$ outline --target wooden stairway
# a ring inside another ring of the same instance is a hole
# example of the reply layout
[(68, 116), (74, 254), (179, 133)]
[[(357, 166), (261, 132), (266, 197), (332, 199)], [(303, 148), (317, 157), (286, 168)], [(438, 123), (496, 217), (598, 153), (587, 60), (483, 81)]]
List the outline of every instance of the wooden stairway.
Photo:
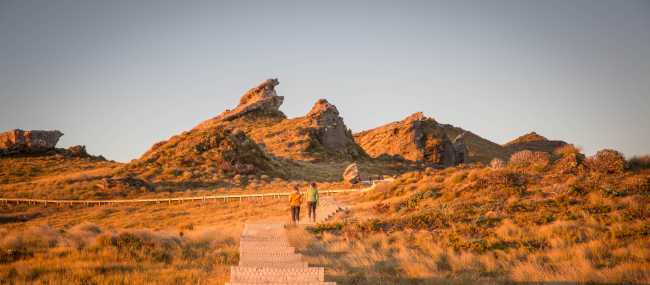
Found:
[[(230, 282), (226, 285), (335, 285), (336, 282), (324, 282), (324, 267), (309, 267), (307, 263), (302, 260), (302, 255), (295, 253), (295, 249), (289, 245), (284, 223), (250, 223), (245, 225), (240, 242), (240, 265), (231, 267)], [(337, 204), (331, 197), (324, 197), (321, 201), (317, 213), (317, 222), (323, 222), (342, 209), (341, 205)], [(301, 224), (309, 224), (306, 211), (301, 211)]]

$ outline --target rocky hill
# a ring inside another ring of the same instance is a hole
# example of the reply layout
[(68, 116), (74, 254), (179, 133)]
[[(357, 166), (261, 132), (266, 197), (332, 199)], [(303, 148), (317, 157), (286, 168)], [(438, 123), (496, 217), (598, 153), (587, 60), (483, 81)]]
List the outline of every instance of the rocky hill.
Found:
[(229, 129), (222, 126), (217, 126), (209, 128), (196, 129), (171, 137), (169, 140), (157, 143), (139, 159), (130, 163), (127, 167), (128, 171), (137, 174), (141, 177), (155, 181), (163, 180), (170, 181), (211, 181), (221, 179), (225, 176), (241, 174), (267, 174), (277, 176), (281, 168), (277, 162), (263, 150), (242, 131)]
[(512, 153), (523, 150), (539, 151), (552, 153), (556, 149), (563, 146), (568, 144), (566, 142), (557, 140), (549, 140), (545, 137), (540, 135), (535, 132), (532, 132), (521, 136), (503, 145), (508, 152)]
[(405, 119), (372, 129), (355, 134), (354, 138), (368, 154), (375, 158), (394, 158), (442, 166), (450, 166), (455, 165), (464, 161), (465, 151), (463, 142), (457, 141), (457, 149), (443, 129), (434, 119), (426, 117), (420, 112), (411, 115)]
[(354, 140), (351, 133), (340, 116), (338, 108), (324, 99), (318, 100), (307, 115), (300, 117), (288, 119), (279, 109), (285, 98), (277, 95), (275, 88), (279, 83), (277, 79), (269, 79), (249, 91), (241, 98), (240, 103), (235, 109), (226, 111), (216, 117), (201, 123), (195, 129), (204, 129), (219, 126), (227, 128), (241, 130), (270, 154), (277, 157), (301, 161), (353, 160), (368, 158), (363, 150)]
[(336, 167), (338, 172), (345, 162), (368, 158), (366, 154), (354, 141), (351, 133), (340, 116), (336, 107), (324, 99), (318, 100), (306, 116), (289, 119), (278, 109), (284, 101), (283, 97), (277, 95), (275, 88), (280, 82), (276, 79), (268, 79), (245, 93), (237, 106), (201, 123), (191, 130), (172, 137), (168, 140), (156, 144), (140, 158), (128, 164), (125, 169), (130, 173), (135, 173), (141, 178), (153, 181), (165, 181), (213, 183), (239, 175), (263, 175), (282, 178), (311, 177), (304, 172), (312, 166), (300, 163), (341, 161), (342, 165)]

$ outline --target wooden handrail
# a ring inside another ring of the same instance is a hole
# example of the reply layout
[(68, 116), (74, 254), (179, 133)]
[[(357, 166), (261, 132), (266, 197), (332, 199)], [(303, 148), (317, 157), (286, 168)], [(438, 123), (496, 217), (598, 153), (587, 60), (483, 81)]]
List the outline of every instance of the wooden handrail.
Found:
[[(245, 199), (271, 197), (276, 198), (288, 196), (293, 192), (276, 192), (272, 193), (246, 194), (220, 195), (201, 196), (185, 197), (156, 198), (144, 199), (132, 199), (110, 200), (66, 200), (58, 199), (54, 200), (46, 199), (7, 198), (0, 198), (0, 203), (8, 203), (13, 202), (17, 203), (40, 204), (70, 204), (98, 205), (105, 204), (122, 204), (145, 203), (157, 203), (166, 202), (170, 204), (173, 202), (196, 201), (222, 200), (227, 201), (231, 199)], [(320, 190), (319, 193), (324, 194), (350, 193), (357, 192), (365, 192), (374, 188), (377, 183), (386, 182), (392, 180), (383, 180), (379, 181), (373, 181), (371, 186), (365, 188), (355, 189), (346, 189)]]

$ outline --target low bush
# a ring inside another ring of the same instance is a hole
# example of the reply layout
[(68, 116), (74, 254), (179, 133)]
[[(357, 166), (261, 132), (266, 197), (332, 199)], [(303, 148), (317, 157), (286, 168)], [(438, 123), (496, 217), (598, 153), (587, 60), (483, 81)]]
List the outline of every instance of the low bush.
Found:
[(622, 173), (625, 169), (626, 165), (626, 161), (623, 155), (619, 152), (614, 150), (608, 149), (598, 151), (594, 156), (587, 158), (587, 164), (589, 168), (595, 171), (607, 174), (617, 174)]

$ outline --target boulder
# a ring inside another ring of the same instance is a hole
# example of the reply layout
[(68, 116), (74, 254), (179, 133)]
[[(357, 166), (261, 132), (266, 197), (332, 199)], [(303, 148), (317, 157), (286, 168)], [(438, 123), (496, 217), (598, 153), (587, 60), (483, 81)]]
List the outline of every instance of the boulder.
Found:
[(343, 180), (349, 183), (354, 184), (358, 183), (361, 179), (358, 167), (356, 163), (355, 163), (348, 165), (345, 169), (343, 173)]
[(48, 131), (44, 130), (38, 130), (26, 131), (19, 129), (15, 129), (0, 134), (0, 153), (4, 153), (8, 154), (15, 153), (36, 153), (48, 151), (54, 149), (60, 137), (64, 134), (57, 130)]
[(76, 145), (68, 148), (65, 151), (68, 156), (75, 157), (88, 157), (91, 156), (87, 153), (86, 148), (84, 145)]

